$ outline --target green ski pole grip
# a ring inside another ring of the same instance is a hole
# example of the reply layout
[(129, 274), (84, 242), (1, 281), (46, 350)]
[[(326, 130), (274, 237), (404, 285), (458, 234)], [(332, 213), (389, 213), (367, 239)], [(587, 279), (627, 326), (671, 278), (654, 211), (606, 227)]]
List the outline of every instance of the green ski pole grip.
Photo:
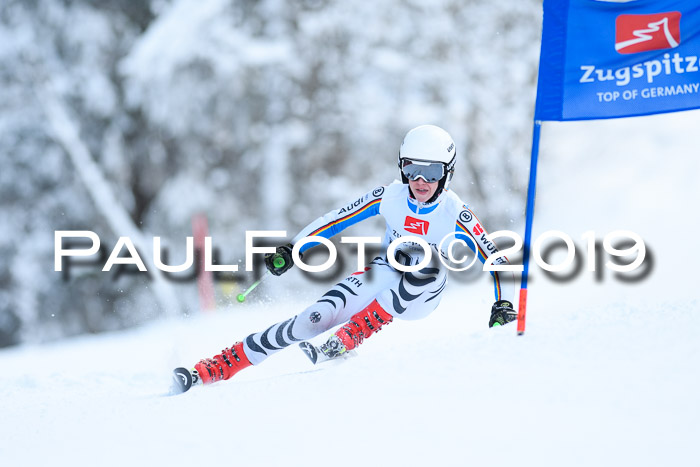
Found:
[(277, 256), (277, 257), (273, 259), (273, 265), (276, 267), (274, 268), (279, 268), (284, 267), (286, 263), (283, 257), (279, 256)]

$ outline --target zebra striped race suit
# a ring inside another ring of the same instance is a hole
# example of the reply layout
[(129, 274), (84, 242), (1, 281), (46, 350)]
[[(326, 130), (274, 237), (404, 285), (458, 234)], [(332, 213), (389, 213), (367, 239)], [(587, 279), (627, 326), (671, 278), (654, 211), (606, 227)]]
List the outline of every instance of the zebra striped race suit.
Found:
[[(447, 283), (447, 268), (439, 257), (447, 258), (449, 242), (455, 238), (464, 240), (482, 262), (499, 251), (492, 242), (486, 239), (487, 233), (471, 209), (452, 191), (445, 189), (433, 203), (420, 203), (410, 196), (408, 185), (396, 181), (387, 186), (379, 187), (339, 209), (330, 212), (312, 222), (293, 239), (292, 244), (304, 238), (317, 236), (330, 238), (352, 225), (376, 215), (382, 215), (387, 223), (381, 251), (385, 254), (376, 258), (362, 271), (355, 272), (334, 286), (316, 302), (294, 317), (274, 325), (263, 331), (249, 335), (244, 341), (244, 351), (253, 365), (258, 364), (272, 354), (296, 342), (309, 339), (347, 321), (355, 314), (376, 299), (380, 306), (395, 318), (412, 320), (425, 317), (437, 307)], [(407, 241), (399, 244), (393, 256), (400, 265), (411, 266), (424, 263), (418, 271), (402, 272), (393, 267), (386, 256), (388, 245), (395, 240), (405, 236), (417, 237), (429, 243), (432, 253), (430, 262), (424, 262), (425, 250), (415, 242)], [(513, 273), (492, 272), (495, 300), (512, 300), (514, 292)], [(507, 259), (498, 256), (492, 264), (507, 264)], [(300, 251), (313, 247), (316, 243), (312, 242), (304, 245)]]

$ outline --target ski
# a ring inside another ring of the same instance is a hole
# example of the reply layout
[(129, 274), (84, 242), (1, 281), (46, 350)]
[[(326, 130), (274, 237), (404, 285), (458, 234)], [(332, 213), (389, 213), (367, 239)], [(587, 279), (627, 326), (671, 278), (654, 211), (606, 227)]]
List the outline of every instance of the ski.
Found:
[(201, 377), (200, 379), (198, 373), (195, 369), (189, 370), (183, 367), (177, 367), (173, 372), (171, 385), (169, 395), (177, 395), (186, 392), (194, 386), (202, 384)]
[[(192, 387), (203, 384), (197, 370), (180, 367), (173, 369), (171, 386), (167, 395), (177, 395), (189, 391)], [(334, 351), (324, 350), (324, 346), (318, 347), (307, 341), (302, 341), (299, 346), (305, 354), (314, 365), (334, 360), (338, 361), (348, 359), (346, 358), (357, 356), (354, 350), (341, 353)]]
[(344, 359), (356, 356), (356, 352), (354, 350), (345, 352), (342, 354), (337, 354), (333, 356), (330, 356), (320, 347), (315, 346), (306, 340), (298, 344), (300, 348), (314, 365), (334, 360)]
[(323, 354), (320, 350), (312, 344), (306, 341), (299, 343), (299, 346), (313, 364), (317, 364), (320, 355), (322, 358), (329, 359), (328, 357)]

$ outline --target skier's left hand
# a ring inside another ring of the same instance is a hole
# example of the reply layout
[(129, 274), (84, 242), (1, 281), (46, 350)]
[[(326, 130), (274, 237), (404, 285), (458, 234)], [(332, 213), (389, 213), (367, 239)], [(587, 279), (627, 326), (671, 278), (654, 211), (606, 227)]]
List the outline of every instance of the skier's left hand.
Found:
[(517, 312), (514, 310), (511, 302), (506, 300), (500, 300), (493, 303), (489, 325), (490, 328), (496, 326), (501, 326), (513, 321), (517, 318)]

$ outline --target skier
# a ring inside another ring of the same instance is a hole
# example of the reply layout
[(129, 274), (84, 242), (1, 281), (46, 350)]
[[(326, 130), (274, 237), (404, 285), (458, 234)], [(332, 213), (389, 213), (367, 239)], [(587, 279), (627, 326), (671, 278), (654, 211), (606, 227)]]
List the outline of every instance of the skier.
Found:
[[(333, 287), (315, 303), (296, 316), (253, 334), (211, 358), (201, 360), (190, 373), (182, 367), (175, 371), (176, 392), (185, 391), (193, 384), (206, 384), (228, 379), (244, 368), (259, 364), (273, 354), (295, 343), (300, 343), (313, 362), (339, 357), (356, 347), (395, 318), (418, 319), (426, 316), (437, 307), (447, 282), (447, 268), (437, 256), (447, 257), (448, 252), (438, 249), (444, 237), (451, 235), (464, 240), (482, 261), (498, 252), (495, 245), (486, 238), (487, 233), (474, 213), (448, 186), (453, 176), (456, 159), (456, 147), (451, 137), (444, 129), (431, 125), (422, 125), (407, 132), (400, 148), (398, 160), (402, 181), (376, 188), (355, 201), (328, 213), (309, 224), (288, 244), (276, 248), (276, 253), (265, 255), (266, 268), (277, 277), (293, 267), (292, 250), (294, 244), (305, 237), (332, 237), (348, 227), (370, 217), (380, 214), (385, 218), (387, 227), (382, 247), (385, 256), (375, 258), (364, 271), (355, 272)], [(517, 317), (511, 302), (514, 291), (513, 275), (493, 272), (495, 302), (492, 307), (489, 327), (506, 324)], [(397, 265), (412, 266), (423, 264), (417, 271), (403, 272), (392, 266), (386, 254), (388, 245), (394, 240), (407, 236), (421, 238), (429, 244), (433, 254), (429, 262), (423, 261), (427, 253), (418, 242), (405, 241), (399, 244), (392, 257)], [(318, 349), (305, 341), (340, 324), (344, 324)], [(300, 253), (318, 243), (310, 242), (300, 248)], [(498, 257), (493, 264), (507, 264), (505, 257)]]

